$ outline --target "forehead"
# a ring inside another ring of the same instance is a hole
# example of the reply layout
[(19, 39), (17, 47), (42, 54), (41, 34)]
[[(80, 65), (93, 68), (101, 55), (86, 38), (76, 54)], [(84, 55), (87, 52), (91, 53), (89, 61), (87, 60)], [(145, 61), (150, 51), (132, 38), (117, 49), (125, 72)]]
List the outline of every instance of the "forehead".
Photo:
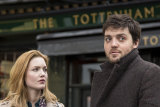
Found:
[(116, 28), (110, 27), (106, 29), (104, 35), (104, 36), (108, 36), (108, 35), (112, 36), (120, 34), (123, 34), (127, 36), (131, 36), (131, 35), (127, 27), (125, 28)]
[(34, 57), (30, 60), (29, 65), (35, 65), (42, 64), (46, 64), (45, 60), (41, 57), (39, 56), (35, 57)]

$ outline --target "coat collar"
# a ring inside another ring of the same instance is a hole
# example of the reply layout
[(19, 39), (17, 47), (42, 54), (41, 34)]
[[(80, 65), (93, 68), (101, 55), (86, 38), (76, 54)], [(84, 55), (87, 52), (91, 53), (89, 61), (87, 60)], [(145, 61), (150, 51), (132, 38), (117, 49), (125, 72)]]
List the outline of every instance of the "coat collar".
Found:
[[(101, 65), (102, 72), (103, 72), (107, 73), (108, 77), (108, 79), (104, 79), (104, 84), (105, 82), (104, 86), (105, 85), (100, 94), (100, 96), (97, 102), (99, 102), (96, 104), (100, 105), (99, 104), (103, 103), (103, 99), (107, 97), (107, 96), (111, 90), (115, 85), (118, 80), (120, 79), (121, 75), (125, 72), (129, 65), (130, 64), (131, 64), (133, 60), (137, 57), (139, 52), (138, 51), (137, 49), (133, 49), (130, 53), (121, 59), (120, 60), (119, 62), (114, 64), (107, 62), (105, 62), (105, 63)], [(107, 78), (105, 77), (99, 77), (102, 78)], [(100, 76), (104, 76), (106, 75), (102, 75)]]
[(109, 69), (113, 69), (114, 66), (121, 67), (125, 67), (125, 68), (127, 67), (122, 65), (130, 65), (128, 64), (132, 62), (135, 57), (136, 59), (136, 55), (137, 57), (139, 53), (137, 48), (136, 48), (134, 49), (128, 54), (122, 58), (121, 58), (119, 62), (115, 63), (111, 63), (107, 61), (101, 65), (100, 66), (103, 72), (104, 71), (105, 72), (109, 70), (107, 69), (111, 70)]

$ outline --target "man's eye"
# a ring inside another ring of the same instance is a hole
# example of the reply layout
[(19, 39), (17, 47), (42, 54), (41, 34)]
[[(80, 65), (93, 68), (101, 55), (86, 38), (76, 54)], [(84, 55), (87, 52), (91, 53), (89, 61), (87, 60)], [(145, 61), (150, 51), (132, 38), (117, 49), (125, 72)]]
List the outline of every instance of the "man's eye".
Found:
[(112, 39), (110, 37), (106, 37), (105, 40), (106, 41), (108, 42)]
[(124, 37), (120, 37), (119, 40), (122, 41), (126, 39)]

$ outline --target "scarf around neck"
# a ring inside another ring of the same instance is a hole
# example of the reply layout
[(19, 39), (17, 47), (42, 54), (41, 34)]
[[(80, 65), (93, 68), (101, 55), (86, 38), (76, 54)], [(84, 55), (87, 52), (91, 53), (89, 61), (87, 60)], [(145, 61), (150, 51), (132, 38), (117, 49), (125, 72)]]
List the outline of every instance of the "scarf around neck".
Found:
[(42, 97), (41, 99), (40, 97), (39, 107), (47, 107), (47, 105), (46, 101), (44, 97)]

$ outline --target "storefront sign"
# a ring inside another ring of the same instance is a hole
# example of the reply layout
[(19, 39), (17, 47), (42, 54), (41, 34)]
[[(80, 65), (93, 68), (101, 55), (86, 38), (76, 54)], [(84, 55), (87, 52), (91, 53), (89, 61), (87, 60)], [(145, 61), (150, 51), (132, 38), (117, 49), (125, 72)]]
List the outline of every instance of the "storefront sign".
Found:
[(1, 36), (6, 34), (20, 33), (27, 32), (51, 31), (62, 30), (68, 30), (78, 28), (94, 27), (101, 26), (109, 15), (114, 14), (128, 14), (136, 20), (139, 21), (145, 21), (160, 20), (160, 3), (152, 3), (147, 4), (137, 4), (133, 6), (129, 6), (113, 7), (103, 7), (100, 9), (95, 9), (86, 11), (84, 10), (76, 12), (78, 13), (73, 12), (57, 14), (53, 14), (49, 16), (45, 17), (46, 16), (34, 18), (29, 18), (5, 21), (0, 21), (0, 32)]
[(149, 31), (142, 33), (141, 41), (140, 42), (139, 48), (147, 48), (156, 47), (160, 47), (160, 31), (156, 30), (152, 31)]
[(142, 48), (146, 48), (155, 47), (160, 47), (160, 34), (158, 35), (157, 33), (157, 35), (143, 36), (141, 40), (140, 46), (138, 47)]

